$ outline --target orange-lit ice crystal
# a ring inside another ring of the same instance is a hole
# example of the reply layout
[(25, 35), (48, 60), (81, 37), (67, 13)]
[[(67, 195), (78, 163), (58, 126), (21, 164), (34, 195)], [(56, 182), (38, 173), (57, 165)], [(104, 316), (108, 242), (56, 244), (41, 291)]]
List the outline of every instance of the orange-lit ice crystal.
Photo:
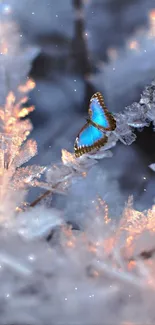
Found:
[(24, 118), (25, 116), (29, 115), (29, 113), (34, 111), (34, 106), (31, 106), (27, 108), (22, 108), (22, 110), (18, 113), (18, 117), (20, 118)]
[[(22, 105), (26, 103), (28, 99), (27, 95), (23, 97), (18, 101), (16, 101), (16, 98), (13, 92), (11, 92), (7, 95), (5, 106), (0, 109), (0, 127), (1, 131), (0, 136), (0, 174), (2, 175), (6, 169), (11, 171), (12, 178), (17, 173), (16, 168), (18, 168), (24, 163), (36, 155), (37, 151), (37, 146), (35, 141), (31, 140), (27, 141), (23, 146), (23, 144), (32, 129), (32, 125), (29, 119), (21, 120), (21, 118), (26, 116), (35, 109), (33, 106), (29, 107), (22, 107)], [(25, 86), (25, 92), (33, 88), (36, 84), (30, 79)], [(12, 180), (9, 184), (14, 184), (19, 182), (19, 177), (17, 182)], [(22, 179), (22, 174), (25, 169), (21, 169), (21, 181)], [(20, 170), (18, 169), (18, 175)]]
[(149, 13), (149, 21), (150, 25), (148, 35), (150, 38), (154, 38), (155, 36), (155, 9), (152, 9)]
[(29, 92), (29, 91), (34, 89), (35, 87), (35, 82), (31, 79), (29, 79), (25, 85), (20, 85), (18, 88), (19, 91), (25, 93)]
[(135, 210), (130, 206), (124, 210), (124, 217), (122, 221), (121, 222), (121, 229), (126, 230), (131, 234), (139, 234), (143, 232), (144, 230), (148, 230), (152, 232), (154, 232), (155, 230), (155, 206), (152, 207), (152, 208), (145, 212), (140, 212), (136, 210)]
[(149, 16), (150, 20), (155, 22), (155, 9), (152, 9), (149, 14)]
[(115, 237), (113, 236), (110, 237), (104, 240), (103, 246), (104, 248), (104, 254), (105, 252), (108, 256), (113, 250), (115, 245)]
[(66, 150), (64, 148), (62, 151), (62, 162), (65, 164), (71, 163), (75, 163), (76, 161), (75, 156)]
[(5, 40), (4, 42), (3, 38), (0, 45), (0, 53), (1, 55), (5, 55), (8, 54), (8, 46), (6, 42)]
[(129, 42), (128, 47), (132, 50), (138, 50), (139, 49), (139, 45), (138, 41), (134, 40), (133, 40)]

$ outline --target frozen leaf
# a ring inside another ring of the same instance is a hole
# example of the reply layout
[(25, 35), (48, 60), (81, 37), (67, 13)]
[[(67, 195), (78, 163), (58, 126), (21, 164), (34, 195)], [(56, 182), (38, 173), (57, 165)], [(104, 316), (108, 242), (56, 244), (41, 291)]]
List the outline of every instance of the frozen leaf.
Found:
[(30, 166), (18, 168), (15, 172), (14, 177), (14, 182), (18, 183), (15, 185), (21, 184), (23, 183), (28, 184), (34, 180), (32, 179), (39, 178), (40, 178), (42, 174), (46, 171), (46, 167), (36, 166), (38, 165), (34, 165)]
[(128, 126), (125, 114), (120, 114), (122, 113), (118, 114), (117, 113), (116, 118), (117, 123), (116, 130), (115, 129), (114, 133), (118, 139), (126, 145), (130, 145), (135, 141), (136, 137), (131, 128), (131, 127)]
[(35, 141), (33, 140), (28, 140), (20, 149), (16, 156), (14, 160), (14, 165), (16, 168), (19, 167), (28, 161), (37, 154), (37, 145)]

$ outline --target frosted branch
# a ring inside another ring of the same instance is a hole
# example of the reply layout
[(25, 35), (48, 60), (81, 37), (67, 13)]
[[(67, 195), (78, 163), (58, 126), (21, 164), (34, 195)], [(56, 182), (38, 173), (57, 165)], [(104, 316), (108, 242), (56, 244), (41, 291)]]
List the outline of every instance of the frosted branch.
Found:
[[(141, 129), (149, 126), (152, 121), (153, 125), (155, 122), (155, 107), (154, 103), (155, 93), (155, 81), (151, 85), (146, 87), (143, 92), (140, 99), (139, 103), (135, 103), (125, 108), (124, 112), (119, 113), (115, 115), (116, 123), (116, 127), (115, 131), (111, 132), (107, 132), (108, 140), (107, 144), (98, 151), (86, 154), (79, 158), (75, 158), (74, 154), (67, 152), (66, 150), (62, 150), (62, 164), (55, 166), (50, 167), (47, 169), (46, 176), (47, 183), (46, 186), (40, 186), (43, 188), (47, 189), (46, 195), (45, 192), (42, 197), (39, 198), (39, 203), (47, 194), (47, 196), (52, 192), (60, 191), (65, 192), (70, 186), (74, 179), (78, 177), (86, 176), (87, 171), (99, 160), (105, 158), (109, 158), (113, 155), (110, 149), (112, 149), (116, 144), (119, 141), (126, 145), (130, 145), (136, 140), (136, 136), (134, 133), (134, 129)], [(151, 167), (153, 170), (153, 165)], [(37, 200), (34, 202), (37, 203)]]

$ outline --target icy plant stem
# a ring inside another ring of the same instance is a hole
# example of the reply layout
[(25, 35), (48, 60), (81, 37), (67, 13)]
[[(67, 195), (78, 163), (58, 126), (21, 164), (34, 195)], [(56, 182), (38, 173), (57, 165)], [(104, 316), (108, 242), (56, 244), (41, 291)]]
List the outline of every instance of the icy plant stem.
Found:
[(30, 269), (22, 263), (16, 259), (12, 258), (12, 257), (2, 253), (0, 255), (0, 263), (4, 264), (5, 265), (11, 269), (13, 269), (15, 272), (20, 274), (21, 275), (30, 275), (32, 273)]
[(49, 196), (52, 192), (51, 190), (48, 190), (45, 192), (30, 204), (30, 207), (34, 207), (44, 199)]
[(126, 272), (120, 271), (111, 266), (104, 263), (100, 263), (100, 268), (101, 266), (100, 272), (104, 271), (103, 272), (105, 275), (106, 273), (108, 277), (114, 278), (129, 284), (140, 287), (144, 285), (144, 281), (135, 276), (130, 274)]
[(53, 193), (51, 192), (55, 191), (53, 190), (57, 188), (60, 183), (59, 181), (54, 187), (53, 185), (53, 189), (49, 190), (46, 191), (35, 200), (30, 204), (30, 207), (34, 207), (43, 200), (51, 194)]

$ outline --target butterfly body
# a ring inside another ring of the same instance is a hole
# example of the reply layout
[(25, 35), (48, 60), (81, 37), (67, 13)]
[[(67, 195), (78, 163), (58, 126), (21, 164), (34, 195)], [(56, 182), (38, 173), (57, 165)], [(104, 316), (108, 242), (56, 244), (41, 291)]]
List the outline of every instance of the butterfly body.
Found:
[(104, 101), (102, 95), (98, 92), (91, 97), (88, 113), (89, 117), (87, 120), (87, 122), (80, 131), (75, 141), (74, 149), (76, 158), (77, 157), (79, 157), (85, 153), (91, 152), (92, 150), (97, 149), (97, 150), (101, 147), (105, 145), (108, 139), (106, 135), (105, 136), (105, 131), (112, 131), (115, 129), (116, 125), (115, 119), (113, 117), (108, 111), (106, 107), (105, 106)]

